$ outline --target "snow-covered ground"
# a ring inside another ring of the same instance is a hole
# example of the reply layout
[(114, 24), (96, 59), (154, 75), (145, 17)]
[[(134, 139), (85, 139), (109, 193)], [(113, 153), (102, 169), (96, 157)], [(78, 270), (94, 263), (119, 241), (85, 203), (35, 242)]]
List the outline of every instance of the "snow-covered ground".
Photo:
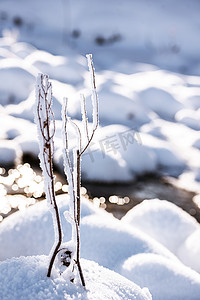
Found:
[[(96, 69), (97, 90), (99, 97), (99, 110), (100, 126), (88, 151), (82, 157), (82, 176), (84, 180), (107, 182), (124, 182), (133, 181), (136, 177), (147, 173), (164, 174), (176, 177), (178, 186), (200, 193), (200, 62), (199, 55), (200, 51), (199, 18), (200, 3), (196, 0), (159, 1), (133, 0), (94, 1), (45, 0), (41, 1), (9, 0), (0, 0), (0, 167), (16, 164), (27, 154), (37, 159), (39, 150), (33, 112), (35, 97), (35, 80), (38, 73), (48, 73), (53, 86), (53, 108), (56, 121), (54, 164), (63, 171), (61, 131), (61, 107), (63, 97), (69, 97), (69, 114), (81, 127), (80, 93), (85, 93), (87, 111), (91, 122), (92, 107), (90, 99), (89, 80), (85, 55), (92, 52)], [(163, 201), (156, 200), (145, 202), (133, 209), (120, 221), (103, 212), (96, 211), (83, 199), (81, 236), (82, 242), (81, 256), (85, 259), (94, 261), (128, 278), (131, 282), (91, 262), (83, 260), (83, 266), (88, 282), (88, 290), (82, 299), (111, 299), (152, 299), (147, 291), (139, 288), (134, 283), (149, 289), (154, 299), (161, 300), (185, 299), (198, 300), (200, 293), (200, 279), (199, 250), (200, 227), (192, 218), (173, 205)], [(19, 212), (9, 217), (0, 224), (0, 260), (11, 259), (0, 263), (0, 281), (3, 287), (0, 291), (0, 299), (26, 299), (32, 285), (32, 297), (37, 289), (37, 299), (44, 299), (44, 289), (49, 299), (55, 299), (55, 288), (59, 299), (75, 297), (81, 299), (81, 289), (72, 285), (66, 287), (61, 278), (51, 282), (44, 276), (47, 258), (43, 256), (48, 254), (53, 242), (51, 238), (53, 229), (50, 215), (44, 203), (40, 203), (24, 212)], [(67, 205), (62, 198), (60, 202), (61, 216)], [(70, 134), (71, 149), (76, 141), (72, 130)], [(69, 229), (66, 221), (64, 227), (65, 238), (68, 238)], [(19, 255), (32, 256), (18, 259), (11, 258)], [(24, 274), (29, 274), (29, 280), (24, 282)], [(19, 270), (14, 281), (12, 275)], [(24, 285), (24, 292), (17, 287)]]
[[(17, 299), (44, 300), (65, 299), (69, 300), (74, 299), (89, 299), (93, 300), (110, 299), (124, 299), (151, 300), (151, 296), (148, 290), (139, 288), (137, 285), (114, 272), (104, 268), (93, 262), (86, 260), (82, 260), (82, 262), (87, 288), (86, 290), (81, 286), (68, 282), (62, 277), (54, 279), (50, 279), (46, 277), (46, 265), (48, 262), (48, 257), (44, 256), (21, 257), (17, 259), (15, 258), (4, 262), (0, 264), (1, 299), (8, 299), (13, 300)], [(13, 280), (13, 270), (16, 273)]]
[[(134, 208), (121, 220), (117, 220), (105, 211), (95, 207), (88, 200), (83, 198), (82, 203), (81, 236), (81, 257), (94, 261), (102, 266), (122, 275), (140, 286), (149, 290), (155, 300), (187, 300), (199, 300), (200, 288), (200, 266), (198, 262), (199, 244), (194, 235), (199, 235), (200, 225), (189, 215), (173, 204), (156, 199), (147, 201)], [(0, 225), (0, 260), (5, 261), (0, 263), (1, 278), (6, 283), (5, 276), (12, 276), (10, 269), (20, 268), (20, 278), (13, 282), (13, 287), (21, 282), (24, 272), (31, 273), (30, 277), (33, 275), (33, 287), (37, 276), (42, 276), (47, 265), (46, 260), (40, 256), (48, 254), (53, 244), (53, 226), (51, 216), (45, 201), (33, 205), (23, 212), (18, 212), (6, 218)], [(63, 226), (64, 241), (68, 241), (71, 237), (71, 228), (64, 218), (63, 212), (68, 210), (69, 201), (67, 194), (57, 197)], [(22, 255), (33, 258), (24, 258), (17, 260), (12, 259), (13, 256), (18, 257)], [(3, 294), (10, 291), (10, 282), (3, 290)], [(90, 264), (87, 263), (88, 268), (84, 265), (84, 271), (90, 273)], [(31, 272), (33, 266), (38, 263), (37, 271)], [(136, 297), (130, 297), (130, 299), (141, 299)], [(128, 299), (124, 295), (120, 299)], [(21, 264), (25, 264), (24, 270)], [(48, 283), (43, 279), (46, 285)], [(38, 283), (40, 291), (40, 283)], [(118, 299), (114, 297), (110, 299)], [(97, 267), (96, 272), (99, 272)]]
[(180, 1), (164, 3), (153, 1), (150, 6), (144, 1), (126, 1), (122, 8), (121, 1), (97, 2), (84, 1), (84, 5), (79, 1), (60, 1), (55, 5), (54, 1), (33, 1), (29, 3), (21, 0), (16, 8), (15, 1), (1, 1), (0, 7), (2, 36), (0, 40), (0, 112), (1, 131), (0, 160), (2, 165), (18, 161), (23, 155), (28, 153), (37, 156), (38, 152), (37, 139), (33, 122), (33, 107), (35, 99), (34, 90), (35, 78), (39, 72), (48, 73), (53, 85), (54, 110), (57, 126), (54, 161), (57, 166), (62, 168), (60, 135), (61, 105), (64, 96), (69, 98), (69, 113), (74, 118), (80, 120), (80, 93), (84, 93), (86, 97), (88, 115), (91, 115), (89, 80), (86, 64), (86, 59), (81, 55), (92, 51), (96, 68), (96, 76), (100, 107), (100, 126), (92, 146), (83, 158), (83, 179), (109, 182), (116, 181), (131, 181), (138, 175), (146, 173), (162, 173), (178, 177), (183, 187), (199, 191), (200, 170), (199, 137), (200, 81), (199, 76), (200, 64), (198, 56), (200, 44), (198, 31), (199, 23), (198, 13), (199, 3), (195, 1)]

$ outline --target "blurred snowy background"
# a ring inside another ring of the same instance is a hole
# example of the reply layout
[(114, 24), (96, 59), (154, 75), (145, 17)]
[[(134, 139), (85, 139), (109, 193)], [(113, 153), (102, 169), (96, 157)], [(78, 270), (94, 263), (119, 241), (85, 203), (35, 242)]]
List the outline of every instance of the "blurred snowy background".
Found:
[[(100, 127), (88, 152), (83, 156), (82, 167), (82, 180), (108, 183), (119, 182), (123, 183), (132, 182), (145, 174), (164, 175), (177, 186), (196, 193), (200, 192), (200, 76), (200, 37), (199, 33), (200, 25), (199, 13), (200, 9), (200, 2), (196, 0), (172, 1), (122, 0), (108, 1), (53, 0), (31, 1), (0, 0), (0, 142), (1, 190), (5, 195), (3, 172), (5, 167), (12, 167), (14, 163), (27, 162), (31, 164), (37, 159), (38, 151), (37, 137), (33, 114), (35, 78), (39, 72), (48, 73), (53, 84), (54, 111), (56, 120), (56, 130), (54, 162), (56, 169), (62, 171), (61, 138), (61, 105), (64, 96), (70, 98), (69, 111), (71, 116), (79, 122), (81, 117), (80, 108), (80, 93), (84, 93), (86, 97), (88, 115), (91, 115), (91, 106), (89, 84), (89, 76), (85, 57), (85, 53), (93, 53), (100, 106)], [(20, 188), (15, 181), (20, 172), (16, 171), (10, 181), (14, 191)], [(155, 195), (149, 190), (146, 196), (151, 198)], [(197, 207), (200, 201), (196, 196)], [(104, 196), (103, 187), (100, 193)], [(74, 137), (72, 132), (72, 147)], [(191, 214), (196, 215), (194, 209)], [(113, 198), (114, 203), (119, 201)]]
[[(57, 193), (66, 193), (68, 189), (63, 174), (61, 130), (61, 109), (63, 97), (69, 97), (69, 113), (81, 127), (80, 93), (85, 93), (87, 110), (90, 122), (92, 110), (89, 85), (89, 75), (85, 56), (88, 52), (93, 54), (100, 107), (100, 125), (90, 149), (84, 154), (82, 161), (82, 186), (81, 257), (91, 260), (122, 275), (141, 286), (149, 288), (154, 300), (198, 300), (200, 292), (200, 266), (199, 262), (200, 244), (200, 225), (191, 215), (200, 221), (200, 37), (200, 0), (100, 0), (17, 0), (0, 0), (0, 233), (0, 260), (20, 256), (48, 254), (52, 244), (53, 229), (52, 220), (44, 200), (25, 210), (26, 207), (44, 198), (42, 177), (38, 167), (38, 142), (33, 113), (35, 98), (35, 82), (37, 74), (41, 72), (49, 75), (53, 86), (53, 101), (56, 124), (54, 166), (56, 173), (55, 189)], [(39, 285), (43, 294), (50, 288), (44, 289), (44, 275), (38, 284), (38, 274), (46, 274), (46, 264), (43, 259), (28, 257), (10, 261), (0, 263), (1, 286), (0, 297), (14, 299), (30, 297), (31, 284), (36, 287), (38, 300)], [(103, 275), (107, 288), (97, 284), (98, 268), (87, 263), (86, 273), (90, 268), (96, 295), (103, 291), (108, 299), (115, 288), (119, 294), (131, 299), (124, 284), (113, 285), (108, 277), (118, 282), (113, 275)], [(59, 205), (65, 240), (70, 236), (70, 229), (63, 217), (63, 212), (68, 210), (69, 197), (65, 194), (57, 197)], [(63, 298), (63, 288), (70, 292), (65, 284), (53, 286), (52, 299)], [(122, 220), (118, 220), (105, 211), (95, 208), (101, 206)], [(73, 130), (70, 135), (70, 146), (75, 143)], [(88, 200), (87, 191), (93, 199), (93, 206)], [(182, 211), (177, 205), (185, 209), (190, 215)], [(147, 294), (143, 299), (151, 299)], [(17, 213), (7, 216), (18, 209)], [(173, 204), (162, 199), (170, 200)]]

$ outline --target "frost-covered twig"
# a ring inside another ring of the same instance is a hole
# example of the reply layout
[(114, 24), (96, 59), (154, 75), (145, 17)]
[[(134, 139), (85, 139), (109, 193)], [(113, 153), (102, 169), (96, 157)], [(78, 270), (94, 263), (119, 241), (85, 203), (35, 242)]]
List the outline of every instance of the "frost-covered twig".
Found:
[[(69, 189), (70, 203), (70, 207), (69, 216), (67, 216), (67, 220), (71, 222), (72, 228), (72, 242), (74, 245), (74, 250), (76, 254), (74, 262), (74, 266), (76, 263), (80, 278), (83, 286), (85, 286), (85, 282), (82, 271), (80, 263), (80, 259), (79, 255), (80, 251), (80, 227), (79, 229), (80, 221), (80, 200), (77, 195), (79, 193), (80, 195), (80, 158), (79, 154), (81, 143), (81, 138), (80, 131), (77, 126), (71, 120), (67, 115), (67, 102), (65, 98), (63, 102), (62, 114), (63, 130), (62, 129), (63, 143), (63, 148), (64, 168), (68, 181)], [(73, 151), (73, 170), (72, 168), (72, 164), (70, 160), (69, 151), (67, 128), (67, 124), (71, 123), (76, 131), (78, 139), (77, 146)]]
[[(92, 112), (93, 118), (93, 129), (90, 137), (87, 138), (87, 143), (81, 151), (80, 154), (81, 155), (85, 152), (92, 140), (95, 132), (98, 126), (99, 120), (98, 102), (98, 98), (96, 89), (95, 74), (92, 58), (92, 54), (87, 54), (89, 55), (86, 55), (88, 63), (88, 65), (90, 73), (91, 91), (92, 92), (91, 96), (93, 109), (93, 114)], [(85, 122), (88, 127), (86, 109), (85, 111), (85, 115), (82, 111), (82, 119), (86, 118), (84, 122), (83, 120), (83, 124), (85, 124)], [(85, 109), (85, 106), (84, 107)], [(87, 130), (88, 132), (88, 129)]]
[(86, 110), (85, 96), (82, 94), (80, 95), (81, 99), (81, 108), (82, 120), (84, 129), (84, 133), (86, 137), (87, 142), (89, 142), (89, 138), (88, 125), (88, 120)]
[[(92, 96), (91, 94), (93, 109), (93, 127), (91, 135), (89, 136), (88, 122), (84, 95), (81, 95), (81, 104), (82, 122), (84, 130), (85, 138), (86, 139), (82, 139), (81, 132), (79, 128), (70, 118), (67, 113), (67, 102), (66, 97), (63, 102), (62, 114), (63, 128), (62, 132), (63, 138), (63, 147), (64, 167), (68, 182), (69, 186), (70, 204), (70, 208), (69, 215), (65, 214), (72, 225), (72, 240), (76, 254), (75, 256), (76, 258), (74, 262), (77, 266), (80, 278), (83, 286), (85, 286), (85, 282), (80, 263), (80, 196), (81, 174), (81, 157), (88, 147), (93, 138), (95, 132), (98, 126), (98, 101), (96, 89), (94, 69), (92, 60), (92, 56), (90, 53), (87, 57), (88, 63), (91, 79), (91, 84)], [(69, 153), (68, 128), (69, 123), (76, 132), (77, 144), (73, 151), (73, 161), (71, 162)], [(86, 140), (86, 144), (82, 149), (82, 140)]]
[(43, 172), (45, 187), (46, 199), (53, 217), (54, 228), (55, 236), (55, 241), (50, 254), (50, 261), (48, 269), (47, 276), (50, 277), (53, 264), (57, 253), (62, 241), (62, 233), (59, 213), (55, 197), (54, 183), (53, 166), (53, 161), (52, 163), (54, 148), (53, 142), (53, 138), (55, 131), (55, 123), (54, 116), (52, 110), (52, 86), (47, 75), (39, 74), (37, 78), (36, 89), (36, 102), (35, 117), (35, 121), (37, 125), (38, 132), (40, 153), (39, 152), (40, 165)]

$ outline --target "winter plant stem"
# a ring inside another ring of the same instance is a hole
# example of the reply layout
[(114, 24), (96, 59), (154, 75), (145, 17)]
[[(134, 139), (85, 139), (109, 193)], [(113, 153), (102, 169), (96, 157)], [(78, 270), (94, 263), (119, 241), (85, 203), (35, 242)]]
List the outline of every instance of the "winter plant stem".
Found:
[[(55, 242), (53, 247), (52, 254), (49, 265), (48, 269), (47, 276), (50, 277), (55, 258), (61, 244), (62, 240), (62, 232), (60, 218), (55, 196), (54, 182), (53, 167), (53, 138), (55, 131), (55, 121), (54, 116), (52, 110), (52, 86), (48, 79), (48, 75), (39, 74), (37, 79), (36, 94), (36, 104), (35, 121), (37, 125), (38, 131), (40, 154), (39, 152), (40, 164), (43, 172), (45, 184), (45, 190), (47, 201), (51, 210), (54, 221)], [(53, 126), (53, 130), (49, 129)]]
[(79, 150), (77, 150), (77, 218), (78, 226), (80, 226), (80, 194), (81, 178), (81, 155)]
[[(70, 207), (71, 217), (73, 214), (73, 221), (71, 221), (72, 227), (72, 239), (76, 243), (75, 260), (82, 285), (85, 287), (85, 282), (80, 262), (80, 222), (81, 208), (80, 203), (81, 199), (80, 197), (81, 175), (81, 157), (86, 150), (89, 146), (93, 138), (94, 134), (97, 129), (98, 125), (98, 100), (96, 90), (95, 77), (93, 64), (92, 60), (92, 56), (90, 53), (87, 57), (90, 74), (92, 106), (93, 106), (93, 126), (91, 134), (89, 134), (89, 130), (88, 123), (85, 99), (84, 95), (81, 95), (81, 107), (82, 121), (85, 137), (85, 139), (82, 139), (82, 134), (80, 129), (76, 123), (72, 121), (70, 117), (67, 114), (67, 98), (64, 98), (62, 111), (63, 129), (63, 147), (64, 163), (64, 167), (68, 182), (69, 186), (70, 202)], [(69, 152), (70, 152), (68, 138), (69, 124), (75, 133), (77, 140), (76, 146), (73, 150), (73, 162), (71, 162)], [(82, 148), (82, 141), (85, 140), (85, 144)]]
[[(37, 79), (36, 96), (36, 103), (35, 120), (37, 125), (38, 131), (40, 154), (39, 152), (40, 163), (44, 176), (46, 199), (53, 217), (55, 240), (53, 247), (51, 251), (51, 256), (47, 274), (50, 278), (53, 265), (57, 255), (61, 250), (63, 251), (62, 255), (70, 255), (70, 261), (69, 265), (63, 263), (63, 260), (58, 261), (63, 265), (71, 268), (69, 272), (73, 273), (76, 265), (76, 269), (79, 274), (81, 283), (85, 288), (85, 282), (80, 262), (80, 223), (81, 207), (80, 203), (81, 171), (81, 157), (89, 146), (92, 140), (99, 123), (98, 116), (98, 101), (96, 89), (94, 68), (91, 53), (87, 57), (90, 74), (91, 90), (91, 95), (93, 110), (93, 122), (92, 131), (89, 135), (88, 121), (87, 116), (85, 99), (84, 95), (81, 95), (81, 106), (82, 120), (85, 136), (85, 146), (82, 147), (82, 134), (78, 125), (67, 116), (67, 98), (64, 98), (62, 111), (63, 131), (62, 129), (63, 139), (63, 148), (64, 168), (67, 178), (69, 186), (69, 193), (70, 205), (69, 212), (64, 214), (67, 220), (72, 226), (72, 238), (70, 242), (74, 245), (71, 251), (65, 244), (65, 248), (61, 249), (62, 239), (62, 231), (58, 207), (56, 201), (55, 194), (53, 168), (53, 158), (54, 148), (53, 139), (55, 132), (55, 121), (52, 109), (52, 86), (47, 75), (39, 74)], [(70, 152), (68, 140), (68, 123), (75, 132), (77, 140), (77, 144), (73, 151), (73, 163), (70, 158)], [(74, 280), (74, 276), (71, 276), (70, 282)]]
[(52, 180), (51, 189), (52, 187), (53, 196), (52, 198), (55, 212), (57, 224), (58, 236), (58, 241), (56, 246), (54, 250), (51, 258), (50, 261), (47, 274), (47, 277), (49, 277), (51, 276), (51, 272), (55, 258), (62, 242), (62, 234), (60, 218), (58, 208), (55, 197), (54, 184), (54, 180)]
[(77, 227), (77, 249), (76, 260), (77, 266), (79, 273), (82, 285), (85, 287), (85, 282), (82, 270), (80, 263), (80, 194), (81, 176), (81, 164), (80, 166), (81, 158), (80, 152), (81, 151), (77, 150)]

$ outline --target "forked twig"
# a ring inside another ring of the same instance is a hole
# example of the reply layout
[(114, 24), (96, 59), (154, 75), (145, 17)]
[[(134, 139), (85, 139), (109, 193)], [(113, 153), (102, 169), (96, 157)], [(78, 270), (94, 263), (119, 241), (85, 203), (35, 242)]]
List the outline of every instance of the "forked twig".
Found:
[[(55, 131), (55, 121), (54, 116), (52, 110), (52, 87), (51, 83), (49, 83), (47, 75), (39, 74), (37, 78), (36, 95), (36, 102), (35, 121), (37, 125), (39, 141), (40, 152), (39, 156), (41, 169), (42, 169), (45, 183), (45, 190), (47, 202), (49, 205), (56, 227), (54, 225), (55, 242), (51, 251), (51, 256), (47, 274), (48, 277), (50, 277), (54, 261), (62, 241), (62, 232), (59, 213), (55, 197), (54, 181), (53, 168), (53, 153), (54, 151), (53, 138)], [(51, 125), (53, 125), (53, 130), (51, 129)]]
[[(72, 225), (72, 237), (76, 245), (76, 258), (75, 262), (77, 266), (80, 278), (83, 286), (85, 286), (85, 282), (83, 274), (80, 263), (80, 198), (81, 172), (81, 156), (86, 150), (89, 146), (92, 140), (99, 123), (98, 118), (98, 99), (96, 89), (94, 69), (92, 60), (92, 56), (90, 53), (87, 57), (91, 80), (91, 88), (92, 96), (91, 94), (93, 109), (93, 127), (91, 135), (89, 135), (88, 121), (87, 117), (85, 99), (84, 95), (81, 95), (81, 105), (82, 121), (85, 135), (86, 139), (86, 145), (82, 148), (82, 140), (81, 132), (78, 126), (71, 119), (67, 114), (67, 101), (64, 97), (62, 112), (63, 128), (63, 146), (64, 166), (69, 186), (70, 202), (71, 207), (70, 212), (74, 217), (74, 221)], [(73, 152), (73, 163), (71, 163), (69, 154), (68, 129), (70, 123), (76, 132), (77, 141), (77, 145)], [(71, 166), (72, 166), (73, 164), (73, 171)]]

